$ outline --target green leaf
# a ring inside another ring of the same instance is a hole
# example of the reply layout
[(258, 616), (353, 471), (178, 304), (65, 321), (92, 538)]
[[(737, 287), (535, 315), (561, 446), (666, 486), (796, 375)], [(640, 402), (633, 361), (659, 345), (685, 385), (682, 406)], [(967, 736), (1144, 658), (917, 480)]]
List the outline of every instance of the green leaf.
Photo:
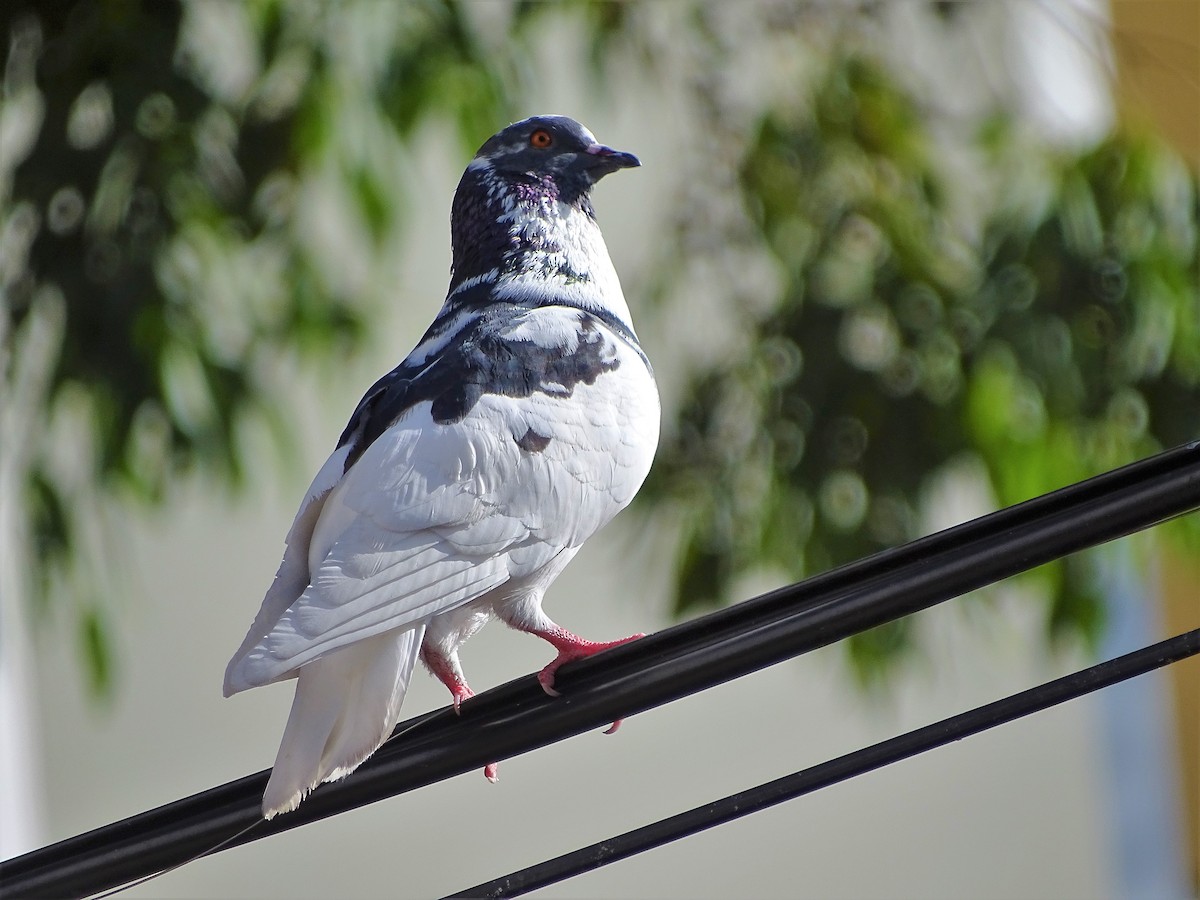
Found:
[(88, 683), (95, 697), (104, 698), (111, 696), (115, 681), (111, 636), (106, 618), (95, 605), (82, 609), (79, 615), (79, 639), (82, 659), (85, 667)]

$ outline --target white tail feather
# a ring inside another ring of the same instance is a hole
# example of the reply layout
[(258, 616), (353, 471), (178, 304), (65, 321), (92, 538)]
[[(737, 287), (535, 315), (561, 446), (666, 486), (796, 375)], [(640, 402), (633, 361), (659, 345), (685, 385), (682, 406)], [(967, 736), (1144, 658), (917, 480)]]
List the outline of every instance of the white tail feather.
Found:
[(292, 708), (275, 763), (263, 797), (263, 814), (267, 818), (295, 809), (307, 793), (322, 782), (335, 780), (349, 774), (377, 749), (394, 729), (424, 634), (424, 623), (414, 627), (376, 635), (322, 657), (300, 668)]

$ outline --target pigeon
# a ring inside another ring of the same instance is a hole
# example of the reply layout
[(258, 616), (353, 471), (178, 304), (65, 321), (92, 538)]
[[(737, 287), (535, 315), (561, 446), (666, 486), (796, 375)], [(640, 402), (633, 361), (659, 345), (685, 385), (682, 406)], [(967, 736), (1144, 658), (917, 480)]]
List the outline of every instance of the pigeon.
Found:
[[(557, 654), (537, 677), (551, 695), (558, 666), (639, 637), (607, 642), (586, 641), (552, 621), (542, 609), (543, 594), (589, 538), (630, 502), (647, 475), (658, 443), (660, 407), (653, 371), (641, 347), (589, 198), (594, 185), (608, 173), (640, 165), (636, 156), (600, 144), (586, 127), (565, 116), (536, 116), (510, 125), (483, 143), (457, 186), (451, 209), (452, 269), (445, 303), (413, 351), (366, 392), (299, 506), (277, 574), (249, 631), (225, 671), (224, 695), (287, 679), (296, 679), (294, 701), (261, 805), (265, 818), (293, 810), (313, 787), (351, 774), (393, 731), (417, 659), (450, 690), (455, 709), (473, 695), (460, 664), (460, 646), (492, 618), (548, 641)], [(494, 763), (484, 773), (495, 781)]]

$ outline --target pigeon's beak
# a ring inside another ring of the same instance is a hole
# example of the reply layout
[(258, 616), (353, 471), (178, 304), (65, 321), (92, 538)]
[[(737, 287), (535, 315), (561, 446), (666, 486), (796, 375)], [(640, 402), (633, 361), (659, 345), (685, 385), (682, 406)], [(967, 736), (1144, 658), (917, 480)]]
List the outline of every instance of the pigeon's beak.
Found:
[(584, 152), (594, 158), (590, 163), (589, 168), (596, 168), (609, 172), (624, 168), (636, 167), (640, 166), (640, 161), (636, 156), (630, 153), (619, 151), (604, 145), (596, 143), (589, 145)]

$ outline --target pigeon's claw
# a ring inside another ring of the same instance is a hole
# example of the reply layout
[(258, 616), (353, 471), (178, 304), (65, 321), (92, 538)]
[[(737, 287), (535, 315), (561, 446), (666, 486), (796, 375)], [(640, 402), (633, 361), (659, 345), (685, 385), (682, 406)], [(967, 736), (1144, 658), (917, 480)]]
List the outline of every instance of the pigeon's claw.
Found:
[(546, 694), (552, 697), (558, 697), (562, 695), (553, 687), (556, 670), (562, 663), (568, 661), (558, 657), (539, 672), (537, 676), (539, 683)]
[(452, 689), (452, 702), (454, 710), (456, 714), (461, 714), (460, 706), (463, 701), (472, 698), (474, 695), (473, 691), (466, 685), (462, 685), (460, 689)]
[(560, 627), (549, 630), (532, 632), (537, 636), (549, 642), (558, 652), (556, 658), (538, 673), (538, 680), (546, 693), (552, 696), (560, 696), (553, 686), (557, 670), (566, 663), (591, 656), (597, 653), (629, 642), (644, 637), (644, 633), (638, 633), (622, 639), (608, 642), (595, 642), (584, 639)]
[[(457, 654), (443, 655), (427, 643), (422, 647), (421, 658), (431, 673), (441, 681), (451, 693), (453, 707), (456, 714), (461, 714), (461, 703), (476, 696), (466, 682), (457, 659)], [(484, 774), (488, 781), (494, 783), (498, 781), (498, 769), (496, 763), (489, 763), (484, 770)]]
[(442, 681), (450, 691), (452, 696), (452, 702), (453, 708), (456, 714), (461, 714), (460, 706), (463, 701), (470, 699), (476, 695), (474, 693), (465, 682), (459, 680), (452, 683), (448, 681)]
[(466, 682), (460, 666), (455, 658), (441, 654), (428, 644), (424, 644), (421, 651), (421, 659), (432, 674), (451, 692), (453, 707), (456, 713), (460, 713), (460, 707), (462, 702), (473, 697), (474, 693)]
[[(558, 652), (556, 658), (539, 672), (537, 678), (544, 691), (551, 696), (561, 696), (554, 686), (556, 671), (565, 663), (590, 656), (607, 649), (644, 637), (644, 633), (638, 633), (622, 639), (608, 642), (597, 642), (589, 641), (557, 626), (552, 630), (532, 632), (537, 636), (549, 642)], [(604, 733), (609, 734), (615, 733), (621, 725), (622, 720), (618, 719)]]

